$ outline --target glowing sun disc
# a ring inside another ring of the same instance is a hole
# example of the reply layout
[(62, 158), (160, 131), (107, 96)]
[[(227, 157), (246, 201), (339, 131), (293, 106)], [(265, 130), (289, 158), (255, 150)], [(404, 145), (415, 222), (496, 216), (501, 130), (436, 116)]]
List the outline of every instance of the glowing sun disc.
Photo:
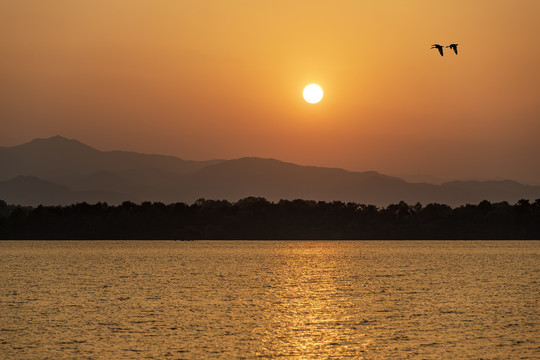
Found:
[(315, 84), (310, 84), (305, 87), (303, 91), (303, 96), (305, 100), (309, 103), (313, 103), (311, 104), (317, 103), (322, 100), (323, 95), (323, 91), (321, 87)]

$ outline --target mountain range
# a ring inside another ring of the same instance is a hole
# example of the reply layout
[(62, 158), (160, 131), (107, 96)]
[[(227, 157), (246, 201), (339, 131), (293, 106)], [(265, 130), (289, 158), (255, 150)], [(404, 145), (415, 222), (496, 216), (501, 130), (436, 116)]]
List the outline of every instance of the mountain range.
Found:
[(386, 175), (373, 171), (353, 172), (342, 169), (298, 165), (277, 160), (249, 157), (230, 160), (188, 161), (173, 156), (155, 155), (121, 151), (101, 151), (77, 141), (57, 136), (47, 139), (37, 139), (21, 145), (10, 147), (0, 147), (0, 198), (10, 204), (29, 205), (63, 205), (86, 201), (92, 203), (100, 201), (115, 204), (125, 201), (158, 201), (166, 203), (179, 202), (191, 203), (200, 198), (235, 201), (250, 196), (260, 196), (272, 201), (283, 199), (298, 199), (355, 202), (383, 206), (401, 201), (409, 203), (442, 203), (455, 206), (487, 200), (493, 202), (507, 201), (513, 203), (521, 199), (534, 200), (540, 198), (540, 186), (524, 185), (511, 180), (499, 181), (450, 181), (438, 184), (408, 182), (400, 178)]

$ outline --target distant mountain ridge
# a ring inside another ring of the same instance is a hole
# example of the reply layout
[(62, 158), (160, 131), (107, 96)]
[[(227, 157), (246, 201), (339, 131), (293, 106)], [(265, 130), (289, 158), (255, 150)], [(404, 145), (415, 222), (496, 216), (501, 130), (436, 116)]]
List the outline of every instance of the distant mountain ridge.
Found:
[(220, 162), (220, 160), (206, 161), (186, 161), (173, 156), (159, 155), (120, 151), (100, 151), (76, 140), (69, 139), (59, 136), (46, 139), (36, 139), (24, 144), (12, 147), (0, 147), (0, 163), (2, 167), (0, 174), (0, 180), (6, 180), (25, 172), (38, 177), (45, 178), (68, 176), (85, 176), (96, 172), (107, 171), (120, 173), (134, 169), (153, 168), (160, 171), (180, 174), (190, 172), (205, 166)]
[(260, 196), (272, 201), (283, 199), (298, 199), (355, 202), (383, 206), (401, 201), (412, 203), (445, 203), (453, 206), (485, 200), (494, 202), (505, 201), (513, 203), (521, 199), (535, 200), (540, 197), (540, 186), (523, 185), (513, 181), (453, 181), (440, 184), (410, 183), (400, 178), (384, 175), (373, 171), (353, 172), (342, 169), (298, 165), (277, 160), (248, 157), (230, 160), (190, 161), (171, 156), (145, 154), (121, 151), (100, 151), (78, 141), (57, 136), (47, 139), (37, 139), (21, 145), (10, 147), (0, 147), (0, 198), (9, 203), (25, 205), (60, 205), (84, 201), (91, 202), (104, 201), (113, 204), (126, 201), (192, 202), (199, 198), (235, 201), (249, 196)]

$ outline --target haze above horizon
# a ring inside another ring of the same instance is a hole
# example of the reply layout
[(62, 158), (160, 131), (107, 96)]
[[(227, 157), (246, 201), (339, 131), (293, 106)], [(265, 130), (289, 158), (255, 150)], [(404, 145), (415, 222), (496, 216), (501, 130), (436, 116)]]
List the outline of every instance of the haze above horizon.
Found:
[[(540, 2), (533, 0), (502, 1), (367, 1), (287, 1), (259, 2), (236, 0), (224, 2), (201, 0), (148, 2), (133, 0), (78, 2), (63, 0), (53, 2), (31, 1), (0, 1), (0, 42), (2, 50), (0, 65), (0, 146), (12, 146), (60, 134), (103, 150), (121, 150), (172, 155), (185, 159), (202, 160), (251, 156), (277, 159), (298, 164), (342, 168), (353, 171), (373, 170), (387, 174), (427, 174), (444, 178), (513, 179), (532, 184), (540, 184), (540, 110), (538, 99), (540, 92), (540, 24), (537, 20)], [(302, 97), (303, 87), (314, 82), (324, 88), (324, 99), (318, 104), (307, 104)], [(433, 44), (459, 43), (459, 56), (447, 50), (443, 57), (429, 48)]]

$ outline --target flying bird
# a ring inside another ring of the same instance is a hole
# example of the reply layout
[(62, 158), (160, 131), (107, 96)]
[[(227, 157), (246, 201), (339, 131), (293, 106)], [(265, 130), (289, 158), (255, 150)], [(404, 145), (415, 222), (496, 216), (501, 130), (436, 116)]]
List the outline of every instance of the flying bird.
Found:
[(441, 56), (443, 56), (443, 46), (442, 46), (438, 44), (433, 44), (431, 48), (432, 49), (437, 48)]
[(458, 52), (457, 48), (458, 44), (449, 44), (451, 45), (445, 47), (450, 48), (455, 52), (456, 56), (458, 53)]

